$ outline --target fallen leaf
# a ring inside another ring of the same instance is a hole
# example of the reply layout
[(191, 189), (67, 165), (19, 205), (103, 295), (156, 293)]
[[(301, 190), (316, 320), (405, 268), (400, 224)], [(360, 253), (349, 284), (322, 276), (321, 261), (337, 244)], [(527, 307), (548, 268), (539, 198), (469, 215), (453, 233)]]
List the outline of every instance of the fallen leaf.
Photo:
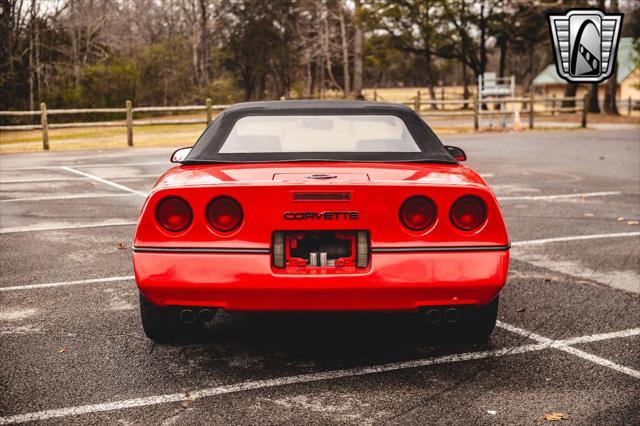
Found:
[(524, 308), (520, 308), (516, 311), (519, 312), (524, 312), (526, 308), (522, 307)]
[(58, 353), (63, 353), (67, 351), (67, 349), (68, 348), (64, 347), (60, 349), (59, 348)]
[(625, 218), (623, 217), (618, 217), (616, 220), (619, 222), (621, 222), (625, 220)]
[(639, 225), (640, 223), (639, 221), (631, 220), (626, 222), (628, 223), (626, 224), (631, 225)]
[(117, 248), (120, 249), (125, 249), (127, 248), (126, 244), (125, 244), (121, 242), (117, 244)]
[(557, 421), (565, 419), (568, 419), (568, 416), (566, 414), (558, 412), (553, 412), (555, 413), (549, 413), (544, 415), (544, 419), (550, 421)]
[(552, 278), (547, 278), (545, 277), (543, 281), (546, 283), (553, 281), (550, 279)]
[(487, 410), (487, 413), (491, 415), (496, 415), (496, 410)]
[(585, 212), (584, 217), (589, 218), (595, 217), (594, 216), (594, 214), (592, 213), (586, 213)]

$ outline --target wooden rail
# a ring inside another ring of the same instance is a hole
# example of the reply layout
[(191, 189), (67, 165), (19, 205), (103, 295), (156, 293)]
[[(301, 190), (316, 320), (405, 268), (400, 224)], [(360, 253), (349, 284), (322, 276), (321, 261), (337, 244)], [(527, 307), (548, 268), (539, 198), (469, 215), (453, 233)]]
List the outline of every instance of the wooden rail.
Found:
[[(480, 101), (476, 96), (472, 99), (442, 99), (422, 100), (420, 92), (417, 92), (416, 96), (410, 101), (401, 102), (411, 107), (423, 117), (473, 117), (474, 130), (479, 130), (481, 118), (516, 113), (515, 105), (520, 103), (521, 107), (517, 112), (523, 119), (528, 118), (528, 128), (533, 129), (535, 125), (535, 116), (553, 115), (560, 113), (581, 113), (581, 126), (586, 127), (587, 122), (586, 97), (538, 97), (533, 94), (521, 97), (506, 97), (484, 98)], [(535, 105), (540, 103), (551, 104), (551, 108), (547, 107), (543, 110), (536, 110)], [(576, 107), (562, 107), (563, 102), (573, 102)], [(501, 109), (488, 110), (489, 105), (500, 105)], [(446, 106), (456, 106), (458, 109), (447, 109)], [(429, 110), (425, 111), (422, 106), (431, 106)], [(472, 108), (465, 111), (465, 105)]]
[[(0, 116), (27, 117), (40, 116), (40, 124), (0, 126), (0, 130), (41, 130), (43, 149), (49, 150), (49, 129), (96, 127), (123, 127), (127, 129), (127, 146), (134, 146), (134, 127), (156, 125), (209, 124), (213, 118), (213, 112), (225, 109), (230, 105), (213, 105), (211, 99), (206, 99), (205, 105), (133, 107), (131, 100), (126, 102), (124, 108), (57, 109), (48, 110), (45, 103), (41, 103), (39, 111), (0, 111)], [(528, 127), (534, 129), (536, 116), (552, 116), (561, 113), (581, 113), (581, 127), (587, 127), (586, 97), (538, 97), (532, 94), (521, 97), (487, 98), (480, 100), (476, 97), (472, 99), (423, 99), (418, 91), (416, 95), (411, 101), (398, 102), (410, 106), (424, 117), (472, 117), (474, 130), (479, 130), (482, 117), (502, 116), (515, 113), (517, 103), (521, 106), (518, 112), (522, 119), (528, 119)], [(124, 114), (124, 120), (112, 121), (60, 123), (48, 124), (48, 115), (69, 115), (71, 114)], [(206, 118), (146, 119), (134, 119), (134, 113), (169, 112), (184, 112), (187, 111), (206, 111)], [(543, 110), (536, 110), (535, 105), (543, 103), (547, 107)], [(632, 101), (629, 97), (627, 103), (630, 114), (632, 109)], [(573, 103), (575, 107), (561, 107), (567, 102)], [(488, 109), (492, 105), (500, 105), (501, 109)], [(455, 107), (446, 109), (447, 106)]]
[[(96, 127), (125, 127), (127, 131), (127, 146), (134, 146), (133, 127), (155, 125), (209, 124), (213, 117), (213, 111), (226, 109), (230, 105), (213, 105), (211, 99), (206, 99), (205, 105), (146, 107), (133, 107), (132, 102), (127, 100), (124, 108), (101, 108), (79, 109), (58, 109), (48, 110), (44, 101), (40, 106), (40, 111), (0, 111), (0, 116), (40, 116), (40, 124), (0, 126), (0, 130), (42, 130), (42, 141), (44, 150), (49, 150), (49, 142), (48, 133), (49, 129)], [(125, 121), (99, 121), (48, 124), (48, 115), (88, 114), (86, 113), (107, 114), (125, 114)], [(184, 112), (186, 111), (206, 111), (206, 119), (158, 119), (134, 120), (134, 113), (161, 112)]]

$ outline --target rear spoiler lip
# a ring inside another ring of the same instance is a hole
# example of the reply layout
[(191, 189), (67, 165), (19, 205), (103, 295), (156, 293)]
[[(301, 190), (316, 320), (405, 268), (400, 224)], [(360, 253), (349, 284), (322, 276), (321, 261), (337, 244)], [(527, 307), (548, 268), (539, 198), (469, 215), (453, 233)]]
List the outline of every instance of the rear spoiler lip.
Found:
[(298, 163), (315, 162), (338, 163), (418, 163), (455, 165), (461, 163), (455, 160), (413, 159), (389, 159), (381, 160), (369, 159), (365, 160), (343, 159), (312, 158), (306, 159), (296, 159), (295, 158), (278, 160), (271, 159), (265, 160), (256, 159), (250, 160), (236, 160), (232, 161), (216, 160), (186, 160), (178, 163), (185, 166), (190, 165), (223, 164), (233, 164), (272, 163), (276, 164), (281, 163)]

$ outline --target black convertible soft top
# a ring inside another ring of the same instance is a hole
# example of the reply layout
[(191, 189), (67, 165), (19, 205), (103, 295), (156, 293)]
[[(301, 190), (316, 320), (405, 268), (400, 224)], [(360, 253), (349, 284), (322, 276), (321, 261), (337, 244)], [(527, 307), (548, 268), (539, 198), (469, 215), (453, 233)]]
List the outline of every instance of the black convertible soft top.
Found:
[[(182, 163), (189, 164), (222, 162), (227, 163), (258, 162), (325, 161), (374, 162), (421, 162), (456, 163), (431, 129), (415, 112), (406, 106), (400, 104), (379, 102), (349, 101), (293, 100), (289, 101), (275, 101), (253, 102), (235, 104), (219, 114), (200, 137), (190, 153)], [(220, 149), (237, 121), (245, 116), (295, 116), (297, 115), (394, 115), (402, 120), (420, 149), (420, 152), (286, 152), (244, 153), (219, 153)]]

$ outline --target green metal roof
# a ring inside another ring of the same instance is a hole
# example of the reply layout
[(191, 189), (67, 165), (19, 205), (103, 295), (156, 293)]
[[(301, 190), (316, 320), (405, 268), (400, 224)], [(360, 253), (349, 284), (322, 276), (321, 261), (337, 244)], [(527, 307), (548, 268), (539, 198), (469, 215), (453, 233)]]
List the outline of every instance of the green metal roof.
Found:
[[(640, 54), (634, 49), (633, 37), (624, 37), (620, 39), (617, 55), (617, 81), (622, 82), (639, 66), (637, 61)], [(539, 74), (535, 78), (532, 83), (535, 85), (565, 84), (568, 83), (557, 74), (555, 64), (550, 64)]]

